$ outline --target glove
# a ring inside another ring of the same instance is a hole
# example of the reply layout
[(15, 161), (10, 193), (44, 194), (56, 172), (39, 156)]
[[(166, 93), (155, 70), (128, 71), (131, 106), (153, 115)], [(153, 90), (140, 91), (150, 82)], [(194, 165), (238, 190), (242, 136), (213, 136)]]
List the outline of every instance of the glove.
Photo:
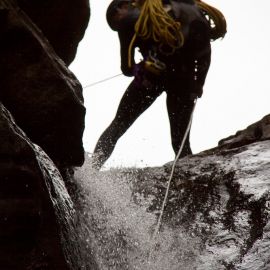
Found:
[(142, 86), (146, 88), (149, 88), (154, 85), (153, 84), (152, 82), (151, 75), (145, 68), (145, 61), (141, 61), (140, 63), (134, 65), (133, 73), (135, 77), (135, 82), (139, 85), (137, 86)]

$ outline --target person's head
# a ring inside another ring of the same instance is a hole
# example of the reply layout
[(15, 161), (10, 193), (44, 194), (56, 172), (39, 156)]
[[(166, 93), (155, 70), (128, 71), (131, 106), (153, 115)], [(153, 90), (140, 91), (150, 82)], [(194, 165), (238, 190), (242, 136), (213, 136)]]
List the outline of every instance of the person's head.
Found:
[(128, 12), (129, 0), (113, 0), (107, 9), (106, 15), (107, 21), (112, 30), (117, 31), (119, 30), (121, 20), (127, 16)]

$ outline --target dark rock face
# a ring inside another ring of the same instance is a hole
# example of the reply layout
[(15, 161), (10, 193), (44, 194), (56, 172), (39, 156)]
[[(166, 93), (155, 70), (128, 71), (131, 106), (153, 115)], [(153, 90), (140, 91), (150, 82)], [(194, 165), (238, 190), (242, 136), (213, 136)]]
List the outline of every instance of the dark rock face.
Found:
[(75, 229), (76, 221), (74, 208), (65, 188), (60, 174), (52, 162), (44, 152), (37, 146), (32, 144), (26, 136), (16, 125), (12, 117), (2, 104), (0, 104), (0, 136), (1, 140), (0, 149), (0, 181), (1, 185), (0, 198), (0, 269), (11, 270), (41, 269), (48, 270), (82, 269), (83, 263), (80, 257), (78, 242), (78, 236)]
[(259, 121), (247, 127), (245, 130), (239, 131), (236, 134), (229, 137), (221, 140), (219, 143), (219, 147), (223, 149), (230, 149), (236, 147), (238, 147), (244, 145), (261, 140), (263, 140), (270, 139), (270, 115), (267, 115), (264, 117)]
[[(59, 56), (68, 64), (74, 59), (78, 43), (82, 37), (89, 18), (89, 6), (87, 1), (76, 2), (68, 1), (18, 1), (21, 7), (35, 20), (36, 24), (18, 6), (16, 1), (10, 0), (0, 0), (0, 160), (0, 269), (7, 270), (71, 270), (96, 269), (82, 258), (82, 249), (77, 231), (78, 221), (73, 205), (65, 186), (61, 175), (56, 166), (65, 172), (65, 168), (82, 165), (84, 161), (84, 150), (82, 144), (82, 138), (84, 127), (85, 108), (83, 104), (82, 89), (80, 84)], [(40, 28), (45, 33), (46, 37), (41, 33)]]
[[(70, 166), (80, 166), (84, 160), (84, 150), (82, 144), (82, 136), (84, 128), (84, 123), (85, 109), (83, 105), (82, 90), (81, 86), (73, 74), (69, 71), (61, 60), (54, 52), (51, 46), (36, 26), (25, 13), (21, 11), (13, 1), (0, 0), (0, 22), (1, 20), (0, 33), (1, 38), (0, 47), (0, 99), (15, 119), (18, 124), (32, 141), (42, 147), (54, 162), (61, 167)], [(48, 18), (55, 17), (53, 14)]]
[[(169, 191), (161, 224), (159, 234), (155, 234), (157, 223), (171, 173), (172, 162), (160, 167), (139, 169), (135, 168), (95, 172), (91, 172), (86, 161), (83, 167), (76, 172), (75, 176), (82, 181), (82, 185), (85, 189), (86, 205), (85, 211), (88, 222), (90, 243), (94, 243), (97, 256), (105, 266), (113, 265), (118, 269), (199, 270), (270, 270), (270, 144), (268, 115), (260, 121), (237, 134), (243, 134), (242, 139), (237, 138), (237, 144), (231, 144), (234, 137), (220, 146), (192, 156), (188, 156), (177, 161)], [(260, 128), (262, 136), (249, 136)], [(247, 140), (245, 134), (251, 139)]]
[(32, 20), (42, 31), (43, 33), (48, 39), (59, 57), (68, 65), (72, 62), (75, 56), (78, 44), (82, 38), (87, 27), (90, 15), (89, 2), (88, 0), (38, 0), (40, 1), (32, 0), (17, 0), (18, 4)]
[[(211, 151), (207, 151), (197, 155), (184, 158), (178, 161), (171, 186), (163, 218), (162, 226), (167, 226), (175, 230), (184, 231), (202, 241), (198, 269), (204, 270), (213, 269), (262, 270), (270, 269), (270, 176), (270, 141), (261, 136), (262, 141), (258, 141), (244, 146), (246, 140), (242, 141), (240, 148), (235, 145), (233, 149), (224, 149), (217, 147)], [(133, 186), (135, 187), (134, 194), (141, 194), (155, 198), (149, 208), (150, 212), (157, 212), (161, 207), (170, 173), (171, 163), (161, 168), (149, 168), (137, 172), (137, 179)], [(250, 134), (254, 127), (265, 125), (266, 117), (260, 122), (247, 128), (241, 134)], [(236, 137), (238, 143), (241, 141)]]

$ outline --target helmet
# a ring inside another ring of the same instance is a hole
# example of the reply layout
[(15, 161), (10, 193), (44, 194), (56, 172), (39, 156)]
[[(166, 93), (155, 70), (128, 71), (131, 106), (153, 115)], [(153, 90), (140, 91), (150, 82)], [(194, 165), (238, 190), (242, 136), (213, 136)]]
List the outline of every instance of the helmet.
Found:
[(110, 4), (107, 9), (106, 16), (107, 22), (112, 30), (117, 31), (119, 30), (119, 24), (121, 17), (120, 19), (119, 9), (123, 8), (129, 4), (130, 2), (130, 0), (113, 0)]

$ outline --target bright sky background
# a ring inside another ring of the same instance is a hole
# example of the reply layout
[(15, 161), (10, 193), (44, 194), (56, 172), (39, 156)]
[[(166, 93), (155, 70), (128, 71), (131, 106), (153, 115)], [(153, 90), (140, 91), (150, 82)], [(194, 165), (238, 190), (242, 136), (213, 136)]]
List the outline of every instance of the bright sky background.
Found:
[[(269, 81), (270, 77), (269, 66), (270, 55), (269, 51), (270, 45), (269, 15), (270, 5), (270, 0), (209, 0), (205, 2), (213, 5), (222, 11), (227, 20), (228, 32), (223, 40), (218, 40), (212, 43), (212, 61), (204, 89), (204, 94), (197, 104), (191, 131), (191, 144), (194, 154), (216, 146), (219, 140), (233, 134), (238, 131), (257, 121), (270, 112), (270, 91)], [(105, 167), (116, 166), (152, 166), (161, 165), (174, 159), (174, 154), (171, 147), (168, 120), (164, 93), (134, 124), (118, 142), (113, 154), (107, 162)], [(112, 31), (107, 24), (105, 16), (106, 10), (111, 0), (90, 0), (91, 17), (85, 37), (79, 46), (76, 58), (70, 67), (82, 84), (84, 86), (120, 73), (119, 43), (117, 33)], [(131, 79), (124, 76), (120, 76), (111, 80), (84, 90), (85, 105), (87, 109), (84, 138), (85, 151), (92, 152), (99, 137), (114, 117), (120, 100)]]

